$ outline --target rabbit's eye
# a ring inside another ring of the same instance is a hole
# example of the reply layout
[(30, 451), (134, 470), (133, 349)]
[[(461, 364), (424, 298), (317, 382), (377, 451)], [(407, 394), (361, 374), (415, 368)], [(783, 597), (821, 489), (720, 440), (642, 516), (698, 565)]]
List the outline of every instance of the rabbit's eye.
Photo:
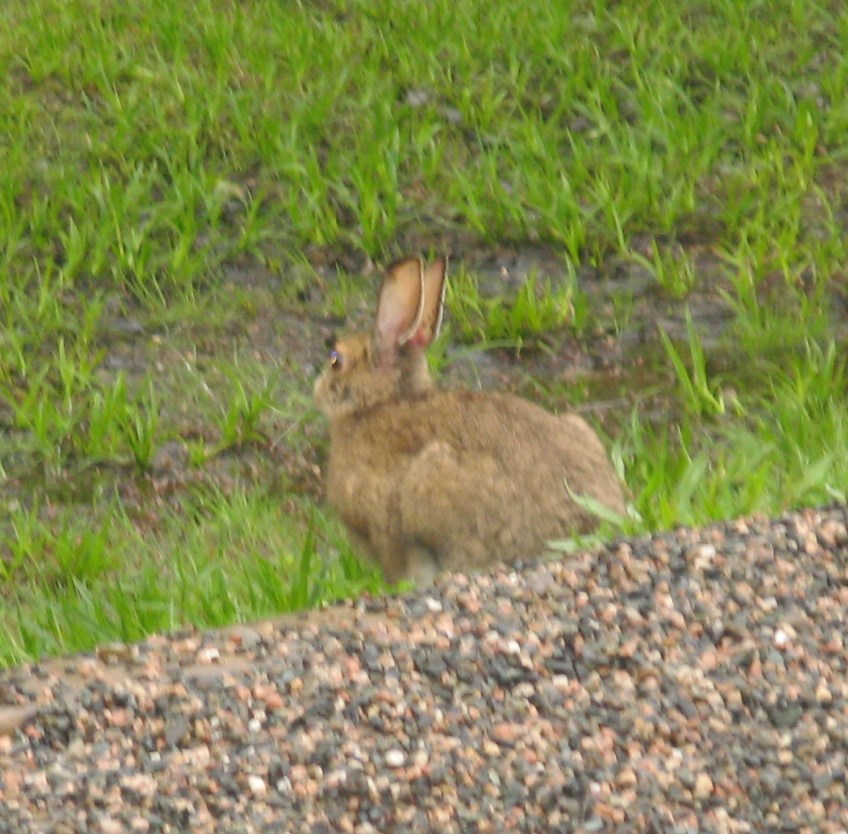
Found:
[(335, 369), (341, 369), (343, 365), (343, 357), (341, 353), (335, 349), (330, 352), (329, 359), (330, 365)]

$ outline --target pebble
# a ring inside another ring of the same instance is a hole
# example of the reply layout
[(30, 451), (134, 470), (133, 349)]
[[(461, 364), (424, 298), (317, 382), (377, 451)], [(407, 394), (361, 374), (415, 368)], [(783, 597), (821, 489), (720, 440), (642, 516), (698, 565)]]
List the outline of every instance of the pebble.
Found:
[(714, 787), (713, 781), (707, 773), (699, 773), (695, 779), (693, 789), (693, 795), (698, 799), (705, 799), (713, 793)]
[(0, 834), (95, 832), (319, 832), (552, 832), (657, 831), (728, 834), (774, 830), (844, 834), (848, 829), (848, 654), (844, 637), (848, 590), (848, 511), (833, 507), (642, 537), (538, 564), (441, 579), (424, 594), (364, 598), (329, 611), (213, 632), (158, 636), (130, 647), (113, 644), (94, 654), (0, 672), (4, 720), (0, 728)]
[(248, 786), (251, 793), (254, 797), (261, 798), (266, 795), (268, 788), (267, 784), (261, 777), (254, 775), (249, 775), (247, 778)]

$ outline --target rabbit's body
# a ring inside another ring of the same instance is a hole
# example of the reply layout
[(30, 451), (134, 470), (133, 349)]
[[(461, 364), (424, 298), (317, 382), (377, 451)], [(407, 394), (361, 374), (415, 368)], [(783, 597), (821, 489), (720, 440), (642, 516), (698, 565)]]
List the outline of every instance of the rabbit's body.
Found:
[[(370, 409), (333, 422), (328, 477), (328, 499), (347, 525), (373, 554), (390, 580), (408, 577), (423, 581), (444, 570), (463, 571), (514, 558), (541, 555), (547, 540), (593, 529), (598, 520), (573, 502), (564, 484), (623, 513), (624, 503), (620, 490), (609, 496), (609, 484), (616, 478), (602, 445), (587, 424), (577, 416), (556, 417), (528, 401), (503, 393), (432, 392), (409, 399), (387, 401)], [(504, 436), (512, 425), (521, 425), (522, 429)]]
[[(416, 309), (387, 329), (382, 315), (386, 302), (385, 284), (375, 337), (360, 334), (338, 342), (333, 364), (316, 382), (315, 400), (331, 419), (327, 494), (331, 505), (392, 581), (408, 577), (424, 583), (443, 570), (473, 570), (495, 562), (541, 555), (548, 540), (593, 530), (598, 520), (574, 501), (568, 491), (592, 498), (621, 514), (625, 508), (623, 491), (601, 442), (585, 421), (574, 415), (556, 416), (530, 402), (506, 393), (435, 390), (430, 380), (423, 351), (439, 327), (435, 311)], [(411, 260), (392, 268), (412, 282)], [(397, 341), (392, 334), (400, 328), (408, 337)]]

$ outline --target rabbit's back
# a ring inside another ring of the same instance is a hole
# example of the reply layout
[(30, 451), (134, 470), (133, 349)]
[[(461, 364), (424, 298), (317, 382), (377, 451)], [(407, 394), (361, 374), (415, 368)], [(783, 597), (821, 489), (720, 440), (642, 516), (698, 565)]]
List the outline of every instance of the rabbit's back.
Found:
[(390, 578), (413, 575), (424, 578), (441, 570), (466, 570), (499, 561), (538, 555), (548, 540), (594, 529), (598, 520), (572, 500), (565, 484), (577, 495), (587, 495), (620, 514), (625, 508), (623, 490), (598, 438), (585, 421), (575, 415), (556, 416), (534, 404), (506, 393), (458, 392), (431, 392), (388, 402), (335, 422), (331, 430), (331, 453), (328, 475), (328, 498), (354, 533), (365, 542)]

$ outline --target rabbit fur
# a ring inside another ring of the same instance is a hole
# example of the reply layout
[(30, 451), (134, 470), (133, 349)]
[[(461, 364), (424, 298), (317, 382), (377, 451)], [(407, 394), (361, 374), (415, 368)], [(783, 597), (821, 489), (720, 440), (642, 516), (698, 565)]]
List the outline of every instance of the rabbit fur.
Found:
[(327, 479), (327, 498), (354, 538), (379, 565), (390, 582), (405, 579), (427, 584), (441, 571), (467, 571), (498, 562), (541, 555), (547, 541), (596, 528), (597, 518), (575, 502), (569, 493), (589, 496), (619, 514), (625, 511), (625, 494), (600, 440), (587, 423), (575, 414), (553, 415), (536, 404), (507, 393), (436, 389), (430, 376), (425, 351), (437, 334), (441, 323), (447, 266), (442, 258), (427, 267), (414, 256), (390, 265), (382, 283), (374, 331), (340, 338), (314, 387), (314, 401), (330, 422), (330, 446)]

